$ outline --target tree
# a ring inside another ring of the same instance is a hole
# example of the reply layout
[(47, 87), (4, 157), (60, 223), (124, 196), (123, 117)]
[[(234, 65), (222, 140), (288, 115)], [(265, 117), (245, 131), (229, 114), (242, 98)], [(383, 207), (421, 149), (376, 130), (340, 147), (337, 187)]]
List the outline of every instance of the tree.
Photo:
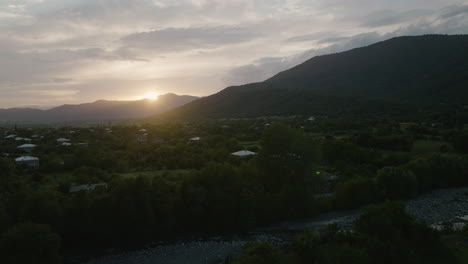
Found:
[(382, 204), (368, 207), (365, 211), (354, 224), (356, 232), (360, 233), (365, 237), (364, 244), (368, 251), (369, 256), (378, 263), (406, 263), (410, 264), (425, 263), (456, 263), (454, 256), (441, 241), (438, 233), (422, 223), (418, 222), (406, 213), (404, 205), (399, 202), (387, 202)]
[(270, 242), (265, 241), (263, 242), (259, 242), (255, 243), (247, 244), (245, 250), (245, 254), (238, 259), (234, 264), (276, 264), (287, 263), (284, 256), (281, 252), (276, 245)]
[(0, 239), (0, 252), (2, 256), (2, 263), (7, 264), (52, 264), (61, 262), (61, 258), (59, 254), (60, 244), (60, 237), (51, 230), (49, 226), (30, 223), (21, 223), (12, 227), (3, 233)]
[(374, 202), (378, 200), (376, 188), (374, 180), (372, 178), (364, 177), (358, 177), (347, 181), (339, 183), (336, 188), (336, 203), (338, 208), (345, 209), (350, 209), (354, 208)]
[(8, 189), (12, 180), (13, 175), (15, 171), (15, 165), (9, 160), (4, 158), (0, 158), (0, 193), (3, 192), (8, 191)]
[(416, 195), (418, 191), (417, 182), (416, 176), (412, 172), (403, 170), (399, 168), (393, 167), (387, 167), (378, 171), (376, 180), (377, 184), (380, 194), (383, 199), (389, 199), (393, 200), (406, 199), (410, 198)]

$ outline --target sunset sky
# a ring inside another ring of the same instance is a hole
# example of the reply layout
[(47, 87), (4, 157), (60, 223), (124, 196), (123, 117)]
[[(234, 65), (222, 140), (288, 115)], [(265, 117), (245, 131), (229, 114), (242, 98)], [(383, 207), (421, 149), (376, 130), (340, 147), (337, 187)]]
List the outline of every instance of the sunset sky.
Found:
[(205, 96), (219, 91), (227, 86), (260, 81), (316, 55), (341, 51), (401, 35), (418, 35), (431, 33), (450, 34), (468, 34), (468, 1), (450, 0), (227, 0), (0, 0), (0, 108), (32, 106), (44, 107), (75, 103), (90, 102), (101, 99), (118, 100), (135, 100), (150, 95), (169, 93)]

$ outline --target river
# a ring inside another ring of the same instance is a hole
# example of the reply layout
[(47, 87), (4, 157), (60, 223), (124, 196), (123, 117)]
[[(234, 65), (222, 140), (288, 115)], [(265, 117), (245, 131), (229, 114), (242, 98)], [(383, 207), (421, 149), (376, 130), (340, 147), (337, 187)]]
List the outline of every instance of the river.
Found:
[[(316, 218), (300, 221), (293, 221), (280, 223), (266, 227), (260, 228), (242, 237), (238, 237), (222, 238), (218, 237), (205, 240), (190, 241), (156, 246), (145, 249), (100, 257), (81, 263), (84, 264), (186, 264), (203, 264), (212, 263), (218, 259), (222, 259), (232, 255), (238, 254), (246, 243), (251, 241), (272, 240), (280, 242), (287, 240), (292, 235), (308, 228), (315, 229), (320, 228), (332, 223), (335, 223), (343, 227), (350, 227), (352, 223), (360, 214), (359, 210), (353, 211), (341, 212), (332, 212), (321, 215)], [(455, 189), (442, 189), (431, 192), (414, 199), (405, 202), (407, 212), (422, 221), (430, 225), (445, 221), (458, 222), (463, 221), (458, 218), (468, 215), (468, 188), (459, 188)]]

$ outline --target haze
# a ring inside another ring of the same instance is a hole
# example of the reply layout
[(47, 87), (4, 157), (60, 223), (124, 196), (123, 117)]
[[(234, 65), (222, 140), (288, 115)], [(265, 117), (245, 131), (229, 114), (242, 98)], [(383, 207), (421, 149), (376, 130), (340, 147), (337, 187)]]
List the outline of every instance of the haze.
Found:
[(261, 1), (231, 0), (220, 1), (208, 0), (140, 0), (136, 1), (116, 0), (2, 0), (0, 6), (0, 108), (32, 106), (47, 106), (94, 101), (100, 99), (123, 100), (134, 100), (169, 92), (199, 96), (209, 95), (231, 85), (260, 81), (316, 55), (344, 50), (373, 43), (396, 36), (436, 33), (447, 34), (468, 34), (468, 1), (450, 0), (377, 1), (363, 0), (318, 0), (314, 1), (290, 0)]

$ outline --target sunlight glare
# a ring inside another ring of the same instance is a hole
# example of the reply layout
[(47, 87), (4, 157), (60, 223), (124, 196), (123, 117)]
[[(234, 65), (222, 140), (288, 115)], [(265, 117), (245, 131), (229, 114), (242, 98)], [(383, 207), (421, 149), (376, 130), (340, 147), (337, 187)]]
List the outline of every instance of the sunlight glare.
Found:
[(155, 92), (151, 92), (147, 93), (144, 97), (146, 99), (153, 100), (153, 101), (158, 99), (158, 94)]

